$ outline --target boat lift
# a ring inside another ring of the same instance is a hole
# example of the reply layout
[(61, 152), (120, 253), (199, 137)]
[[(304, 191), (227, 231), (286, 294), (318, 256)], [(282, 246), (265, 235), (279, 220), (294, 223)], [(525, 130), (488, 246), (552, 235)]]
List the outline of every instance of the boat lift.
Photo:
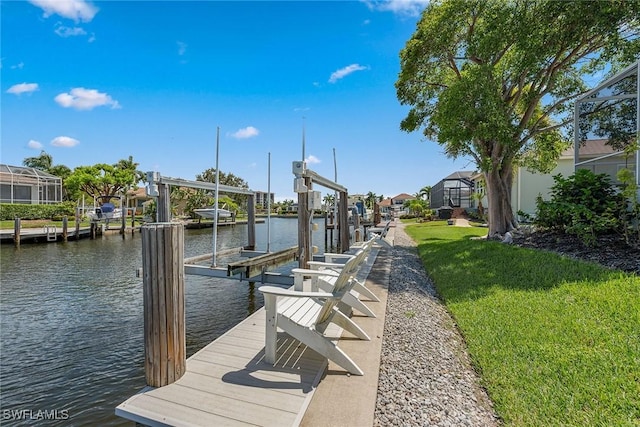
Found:
[[(215, 252), (184, 259), (184, 273), (189, 274), (275, 284), (294, 285), (292, 277), (266, 271), (266, 267), (282, 265), (297, 260), (297, 248), (290, 248), (276, 252), (256, 251), (255, 233), (255, 194), (253, 190), (224, 185), (218, 185), (219, 192), (248, 195), (248, 218), (247, 222), (248, 230), (248, 241), (246, 246), (219, 251), (214, 247)], [(147, 195), (157, 198), (157, 222), (170, 222), (171, 218), (169, 196), (170, 185), (215, 191), (216, 183), (189, 180), (161, 176), (159, 172), (147, 172)], [(226, 267), (219, 267), (215, 265), (195, 264), (204, 260), (215, 259), (216, 255), (226, 255), (238, 254), (247, 259), (231, 263)]]

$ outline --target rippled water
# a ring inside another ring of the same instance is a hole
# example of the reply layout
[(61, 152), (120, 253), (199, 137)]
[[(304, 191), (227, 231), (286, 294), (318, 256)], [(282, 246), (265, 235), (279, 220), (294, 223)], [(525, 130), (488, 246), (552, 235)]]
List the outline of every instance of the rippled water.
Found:
[[(38, 421), (37, 425), (133, 425), (114, 415), (115, 407), (144, 387), (143, 299), (141, 279), (135, 277), (135, 270), (141, 266), (141, 236), (137, 234), (122, 239), (120, 235), (111, 235), (95, 240), (49, 244), (24, 244), (19, 248), (2, 244), (0, 252), (0, 425), (34, 425), (34, 420), (10, 421), (16, 411), (31, 411), (22, 414), (28, 418), (39, 417), (38, 411), (57, 411), (58, 421)], [(246, 282), (186, 275), (186, 310), (187, 352), (189, 356), (219, 336), (263, 305), (262, 294)], [(297, 245), (297, 220), (273, 218), (271, 222), (271, 251)], [(212, 238), (211, 229), (185, 230), (185, 253), (187, 257), (211, 252)], [(221, 227), (218, 234), (219, 249), (246, 245), (247, 226)], [(256, 239), (259, 250), (266, 250), (266, 224), (256, 224)], [(313, 235), (313, 243), (323, 251), (324, 235), (321, 230)]]

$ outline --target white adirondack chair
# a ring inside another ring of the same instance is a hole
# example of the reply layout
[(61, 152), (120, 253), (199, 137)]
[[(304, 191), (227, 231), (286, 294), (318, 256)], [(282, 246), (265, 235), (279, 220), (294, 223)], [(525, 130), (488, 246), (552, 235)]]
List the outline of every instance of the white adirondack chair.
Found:
[[(325, 336), (324, 332), (330, 323), (334, 323), (361, 339), (369, 341), (369, 337), (363, 330), (344, 314), (336, 309), (336, 305), (348, 294), (354, 283), (349, 274), (345, 272), (337, 275), (334, 287), (331, 292), (298, 291), (291, 289), (283, 289), (271, 286), (263, 286), (258, 289), (264, 294), (266, 315), (265, 362), (276, 364), (277, 334), (278, 328), (343, 368), (354, 375), (363, 375), (363, 372), (351, 358), (339, 348), (334, 340)], [(346, 262), (355, 262), (355, 258)]]
[[(346, 264), (337, 262), (335, 261), (349, 259), (357, 255), (325, 253), (325, 261), (310, 261), (309, 264), (311, 270), (332, 270), (339, 272), (344, 268)], [(352, 266), (351, 274), (355, 277), (359, 268), (367, 261), (367, 258), (377, 238), (374, 237), (364, 242), (359, 246), (352, 246), (352, 249), (362, 250), (364, 253), (358, 263), (350, 265)], [(355, 279), (356, 283), (354, 284), (353, 291), (371, 301), (380, 302), (379, 298), (361, 282)]]
[(369, 317), (376, 317), (372, 310), (368, 307), (358, 298), (361, 291), (367, 293), (367, 296), (376, 298), (374, 294), (360, 282), (355, 277), (357, 271), (366, 260), (366, 252), (360, 249), (355, 255), (351, 255), (346, 263), (309, 262), (311, 269), (296, 269), (292, 270), (294, 277), (294, 283), (300, 289), (305, 277), (311, 277), (311, 291), (319, 290), (328, 292), (332, 291), (339, 276), (342, 274), (349, 276), (353, 282), (352, 290), (343, 296), (339, 309), (348, 316), (351, 312), (350, 307)]

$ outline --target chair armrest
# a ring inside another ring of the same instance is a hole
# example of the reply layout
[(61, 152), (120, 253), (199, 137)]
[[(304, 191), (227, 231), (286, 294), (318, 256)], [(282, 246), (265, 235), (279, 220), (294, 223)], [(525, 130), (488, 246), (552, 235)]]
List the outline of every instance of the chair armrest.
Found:
[(326, 276), (338, 277), (341, 274), (332, 270), (316, 270), (308, 269), (296, 268), (291, 270), (295, 277), (300, 275), (313, 277)]
[(335, 260), (339, 260), (345, 262), (354, 257), (354, 255), (345, 253), (340, 254), (334, 253), (325, 253), (324, 256), (324, 262), (335, 262)]
[[(320, 267), (333, 268), (342, 269), (345, 265), (346, 264), (340, 263), (323, 262), (319, 261), (309, 261), (308, 264), (313, 267)], [(316, 268), (312, 268), (315, 272)]]
[(324, 292), (303, 292), (297, 291), (290, 289), (285, 289), (273, 286), (262, 286), (257, 289), (264, 294), (268, 294), (272, 295), (299, 298), (334, 298), (334, 295), (332, 293)]

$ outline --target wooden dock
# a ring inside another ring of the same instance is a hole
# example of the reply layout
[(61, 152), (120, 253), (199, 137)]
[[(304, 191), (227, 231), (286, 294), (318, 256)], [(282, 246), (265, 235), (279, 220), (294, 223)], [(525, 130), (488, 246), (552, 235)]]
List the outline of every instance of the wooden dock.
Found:
[[(235, 426), (295, 426), (299, 424), (327, 365), (327, 360), (289, 336), (281, 332), (278, 338), (278, 360), (275, 366), (264, 362), (265, 330), (265, 312), (262, 308), (188, 359), (186, 373), (176, 382), (160, 388), (146, 388), (118, 406), (115, 411), (116, 415), (144, 425), (155, 426), (210, 426), (214, 425)], [(338, 340), (343, 330), (332, 323), (325, 334)]]
[[(49, 242), (53, 242), (63, 240), (63, 228), (51, 226), (52, 227), (26, 228), (20, 229), (20, 241)], [(68, 239), (73, 240), (80, 238), (86, 238), (90, 236), (91, 231), (89, 227), (81, 227), (76, 235), (76, 228), (67, 230), (67, 235)], [(4, 242), (14, 242), (15, 236), (15, 230), (5, 229), (0, 230), (0, 241)]]

